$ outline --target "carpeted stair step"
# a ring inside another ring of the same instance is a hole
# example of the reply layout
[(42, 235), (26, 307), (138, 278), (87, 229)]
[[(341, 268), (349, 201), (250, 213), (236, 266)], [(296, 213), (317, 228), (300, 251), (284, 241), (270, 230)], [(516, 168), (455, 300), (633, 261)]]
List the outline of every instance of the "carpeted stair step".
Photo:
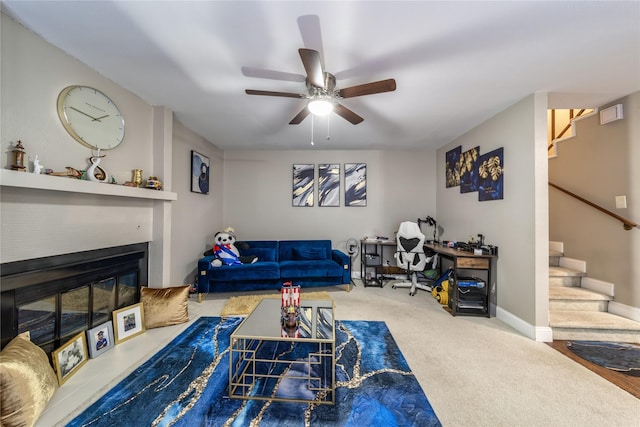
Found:
[(549, 266), (549, 286), (556, 286), (579, 287), (581, 282), (581, 278), (587, 274), (576, 269), (566, 267), (554, 266)]
[(552, 310), (550, 313), (550, 325), (553, 331), (553, 340), (584, 340), (607, 341), (624, 342), (640, 344), (640, 323), (611, 313), (590, 311), (560, 310)]
[(606, 312), (608, 309), (608, 302), (612, 300), (612, 297), (606, 295), (595, 291), (578, 287), (553, 286), (549, 288), (549, 310), (570, 310), (597, 311)]
[(559, 262), (560, 258), (564, 255), (562, 252), (553, 250), (549, 250), (549, 265), (552, 266), (559, 266)]

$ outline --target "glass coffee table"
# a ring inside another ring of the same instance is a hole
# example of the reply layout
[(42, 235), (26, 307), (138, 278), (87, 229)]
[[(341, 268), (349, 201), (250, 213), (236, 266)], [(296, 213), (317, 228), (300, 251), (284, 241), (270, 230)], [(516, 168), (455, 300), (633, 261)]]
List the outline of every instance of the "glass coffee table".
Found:
[(335, 330), (333, 306), (333, 300), (301, 300), (299, 327), (295, 328), (285, 328), (281, 322), (281, 299), (264, 298), (232, 334), (230, 339), (229, 394), (230, 398), (300, 402), (312, 402), (322, 404), (333, 404), (335, 389)]

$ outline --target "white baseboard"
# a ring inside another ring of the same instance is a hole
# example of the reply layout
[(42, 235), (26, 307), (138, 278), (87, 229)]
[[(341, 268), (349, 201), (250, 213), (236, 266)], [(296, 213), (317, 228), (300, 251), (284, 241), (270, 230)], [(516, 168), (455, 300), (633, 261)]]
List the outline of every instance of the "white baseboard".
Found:
[(581, 287), (590, 290), (604, 294), (613, 298), (614, 294), (614, 284), (610, 283), (588, 277), (583, 277), (581, 281)]
[(559, 261), (560, 267), (568, 268), (576, 270), (586, 274), (587, 268), (586, 261), (565, 257), (561, 257)]
[(640, 308), (635, 307), (626, 305), (615, 301), (610, 301), (608, 305), (608, 312), (616, 315), (630, 319), (635, 321), (640, 322)]
[(553, 336), (551, 328), (548, 326), (541, 326), (537, 327), (530, 324), (518, 317), (498, 306), (496, 309), (496, 318), (502, 321), (527, 337), (538, 342), (549, 342), (553, 341)]

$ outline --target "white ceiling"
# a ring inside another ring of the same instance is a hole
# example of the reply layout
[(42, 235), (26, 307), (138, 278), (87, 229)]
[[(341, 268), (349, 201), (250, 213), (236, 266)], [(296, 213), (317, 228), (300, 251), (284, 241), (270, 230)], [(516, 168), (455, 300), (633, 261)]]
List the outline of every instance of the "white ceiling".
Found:
[[(2, 1), (3, 11), (52, 43), (149, 103), (170, 108), (182, 123), (222, 149), (388, 149), (439, 148), (529, 94), (540, 91), (551, 93), (551, 108), (594, 107), (640, 90), (640, 1), (547, 2), (325, 1), (83, 1)], [(304, 47), (321, 51), (326, 69), (337, 77), (337, 89), (394, 77), (397, 91), (341, 100), (342, 104), (366, 119), (355, 126), (338, 116), (314, 119), (315, 145), (311, 147), (312, 116), (295, 126), (287, 124), (305, 105), (300, 99), (246, 95), (244, 89), (305, 93), (304, 70), (297, 49)]]

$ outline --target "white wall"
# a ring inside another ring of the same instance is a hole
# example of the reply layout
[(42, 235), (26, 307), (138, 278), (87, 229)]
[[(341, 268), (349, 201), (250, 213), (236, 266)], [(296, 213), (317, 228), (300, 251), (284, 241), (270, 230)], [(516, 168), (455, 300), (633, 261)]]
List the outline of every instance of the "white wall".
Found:
[[(226, 151), (224, 162), (224, 202), (223, 227), (230, 226), (234, 227), (240, 240), (331, 239), (334, 248), (344, 250), (347, 239), (381, 235), (392, 237), (400, 222), (435, 215), (435, 153), (431, 151), (329, 151), (301, 150), (297, 151)], [(341, 183), (341, 196), (340, 207), (317, 207), (317, 165), (323, 163), (340, 163), (342, 177), (344, 177), (344, 163), (367, 163), (367, 207), (344, 207), (344, 178)], [(316, 194), (314, 207), (292, 207), (292, 165), (298, 163), (315, 164)], [(212, 227), (208, 232), (212, 235), (218, 230)], [(355, 271), (359, 272), (358, 264), (354, 264)]]
[[(606, 105), (599, 109), (619, 103), (623, 105), (624, 119), (600, 125), (599, 113), (576, 122), (576, 137), (558, 143), (558, 157), (549, 160), (549, 171), (550, 181), (612, 212), (637, 223), (640, 222), (640, 169), (637, 164), (640, 159), (640, 91)], [(565, 256), (587, 261), (587, 276), (615, 284), (615, 301), (633, 307), (640, 308), (640, 229), (625, 230), (620, 222), (555, 189), (551, 189), (549, 194), (550, 200), (550, 239), (564, 242)], [(627, 209), (616, 209), (615, 196), (627, 195)]]
[[(0, 136), (2, 167), (7, 169), (13, 161), (11, 144), (21, 139), (31, 164), (36, 154), (44, 167), (63, 172), (68, 165), (80, 170), (87, 168), (91, 150), (78, 143), (67, 134), (57, 116), (57, 97), (60, 91), (68, 85), (81, 84), (93, 86), (105, 92), (119, 105), (127, 122), (124, 142), (117, 148), (108, 152), (100, 165), (120, 182), (131, 179), (131, 169), (142, 168), (146, 176), (155, 174), (152, 157), (152, 107), (135, 96), (43, 40), (3, 14), (1, 18), (1, 107)], [(1, 197), (2, 231), (0, 262), (6, 262), (152, 240), (153, 202), (149, 201), (108, 196), (85, 195), (3, 187)], [(62, 177), (50, 179), (70, 179)]]
[[(222, 229), (223, 207), (223, 191), (224, 183), (223, 178), (224, 164), (222, 160), (222, 153), (211, 144), (185, 127), (178, 121), (174, 119), (172, 168), (173, 182), (173, 191), (178, 192), (178, 200), (172, 203), (172, 239), (171, 276), (169, 282), (164, 284), (173, 286), (188, 283), (193, 283), (197, 268), (197, 261), (202, 255), (204, 251), (211, 248), (213, 241), (211, 230), (218, 230)], [(191, 149), (209, 158), (210, 162), (210, 191), (208, 195), (190, 192), (191, 179)]]
[[(548, 287), (548, 248), (543, 247), (548, 244), (546, 210), (546, 151), (536, 150), (537, 140), (546, 138), (546, 96), (531, 95), (437, 151), (437, 220), (445, 227), (444, 240), (466, 241), (480, 233), (486, 235), (486, 243), (497, 245), (499, 249), (499, 259), (497, 265), (497, 301), (500, 312), (512, 318), (507, 320), (524, 333), (533, 337), (536, 327), (548, 327), (548, 294), (539, 294), (535, 287)], [(446, 188), (445, 173), (445, 160), (446, 152), (460, 145), (463, 152), (479, 145), (481, 155), (504, 146), (504, 200), (478, 202), (478, 192), (461, 194), (458, 187)], [(513, 324), (522, 321), (525, 326)], [(545, 182), (541, 187), (536, 181)]]

